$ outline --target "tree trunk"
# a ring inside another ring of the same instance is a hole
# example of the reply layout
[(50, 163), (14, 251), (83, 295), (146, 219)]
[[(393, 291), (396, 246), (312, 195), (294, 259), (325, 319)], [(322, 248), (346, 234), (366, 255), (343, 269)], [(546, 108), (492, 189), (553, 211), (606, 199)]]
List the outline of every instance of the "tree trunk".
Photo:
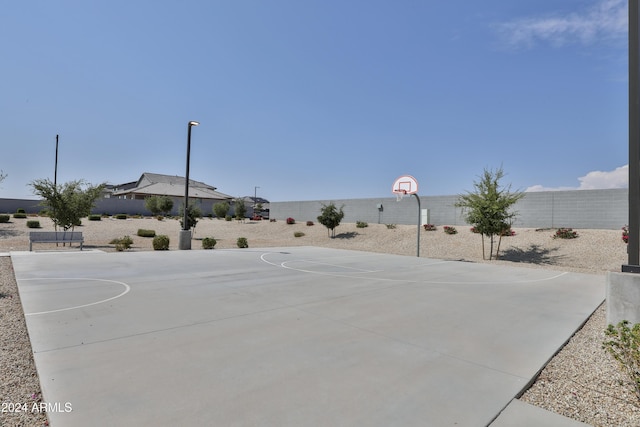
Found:
[(489, 260), (492, 260), (493, 251), (494, 241), (494, 236), (492, 233), (490, 236), (490, 255)]
[(498, 260), (499, 256), (500, 244), (501, 244), (502, 232), (499, 237), (498, 246), (497, 245), (496, 255), (495, 259)]
[(484, 237), (484, 233), (481, 233), (482, 243), (482, 252), (483, 260), (485, 260), (485, 246)]

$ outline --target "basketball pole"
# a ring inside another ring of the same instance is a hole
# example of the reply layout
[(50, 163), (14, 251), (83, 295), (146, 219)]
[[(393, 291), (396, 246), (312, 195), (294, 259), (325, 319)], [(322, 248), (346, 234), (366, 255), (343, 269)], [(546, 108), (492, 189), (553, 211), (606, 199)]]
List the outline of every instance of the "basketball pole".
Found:
[(397, 178), (392, 186), (392, 193), (396, 193), (397, 201), (400, 201), (405, 195), (410, 194), (415, 195), (418, 205), (417, 237), (417, 257), (420, 257), (420, 240), (421, 206), (421, 202), (418, 194), (418, 182), (412, 175), (404, 175)]

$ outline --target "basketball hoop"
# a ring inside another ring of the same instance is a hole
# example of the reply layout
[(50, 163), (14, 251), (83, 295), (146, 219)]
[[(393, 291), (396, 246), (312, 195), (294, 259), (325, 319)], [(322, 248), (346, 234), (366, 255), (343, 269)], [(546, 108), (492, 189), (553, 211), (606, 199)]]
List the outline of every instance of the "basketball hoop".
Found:
[(413, 176), (409, 175), (403, 175), (396, 179), (393, 184), (392, 189), (392, 193), (396, 195), (397, 202), (401, 201), (404, 196), (408, 194), (416, 194), (418, 191), (418, 185), (417, 181)]

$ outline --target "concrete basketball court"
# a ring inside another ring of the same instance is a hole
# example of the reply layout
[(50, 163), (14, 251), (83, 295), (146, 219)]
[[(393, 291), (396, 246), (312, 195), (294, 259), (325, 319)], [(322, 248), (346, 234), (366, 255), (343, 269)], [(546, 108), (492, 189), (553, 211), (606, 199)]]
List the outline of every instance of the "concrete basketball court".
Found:
[(49, 413), (52, 426), (173, 426), (177, 425), (252, 426), (432, 426), (583, 425), (514, 399), (605, 298), (604, 276), (309, 247), (232, 250), (106, 253), (100, 251), (11, 253), (45, 401), (59, 404), (60, 409)]

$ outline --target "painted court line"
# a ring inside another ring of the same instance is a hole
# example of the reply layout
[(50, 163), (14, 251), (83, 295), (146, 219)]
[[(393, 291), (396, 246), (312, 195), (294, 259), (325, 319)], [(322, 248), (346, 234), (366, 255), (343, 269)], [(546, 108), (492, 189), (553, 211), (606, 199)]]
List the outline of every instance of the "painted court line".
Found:
[(49, 280), (77, 280), (100, 281), (104, 282), (115, 283), (124, 286), (125, 290), (119, 294), (113, 297), (98, 301), (82, 305), (53, 310), (31, 313), (25, 313), (25, 316), (31, 316), (54, 313), (59, 312), (72, 310), (86, 307), (104, 303), (122, 297), (130, 291), (130, 286), (126, 283), (113, 280), (104, 279), (86, 278), (61, 278), (58, 277), (54, 278), (42, 278), (20, 279), (24, 281)]
[[(271, 265), (282, 268), (312, 274), (336, 277), (342, 277), (366, 279), (382, 281), (409, 283), (442, 284), (466, 284), (473, 285), (496, 284), (496, 281), (442, 281), (420, 280), (412, 280), (362, 276), (326, 272), (322, 272), (291, 267), (286, 264), (296, 262), (304, 262), (331, 266), (339, 268), (358, 270), (365, 273), (377, 273), (386, 271), (384, 270), (368, 270), (342, 266), (335, 264), (325, 263), (308, 259), (304, 259), (285, 261), (279, 263), (268, 261), (265, 256), (275, 253), (269, 252), (261, 254), (260, 259), (264, 262)], [(541, 282), (553, 280), (568, 274), (568, 272), (563, 272), (544, 278), (513, 281), (509, 279), (508, 283), (520, 284)], [(428, 264), (428, 266), (445, 263), (446, 262), (437, 262), (432, 264)]]

